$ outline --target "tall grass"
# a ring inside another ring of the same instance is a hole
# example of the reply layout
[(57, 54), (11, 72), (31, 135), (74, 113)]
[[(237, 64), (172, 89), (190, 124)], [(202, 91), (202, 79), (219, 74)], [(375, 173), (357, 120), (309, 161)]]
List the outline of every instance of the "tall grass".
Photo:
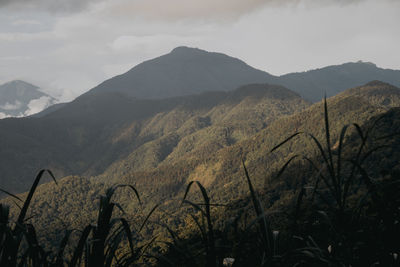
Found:
[[(126, 187), (131, 189), (140, 203), (139, 195), (136, 189), (130, 185), (117, 185), (107, 189), (105, 195), (100, 196), (100, 203), (98, 216), (96, 225), (89, 225), (83, 230), (82, 234), (69, 265), (74, 266), (81, 265), (83, 262), (85, 266), (110, 266), (114, 265), (123, 266), (128, 266), (139, 260), (142, 257), (147, 246), (135, 246), (134, 242), (135, 236), (139, 234), (153, 212), (156, 208), (155, 206), (146, 217), (138, 230), (132, 231), (126, 219), (119, 217), (114, 218), (112, 215), (115, 207), (123, 211), (122, 207), (118, 204), (111, 201), (114, 194), (117, 189), (122, 187)], [(122, 240), (125, 235), (129, 245), (129, 251), (117, 256), (118, 249), (121, 249)]]
[[(33, 196), (41, 178), (45, 172), (49, 173), (56, 183), (54, 176), (50, 170), (41, 170), (38, 174), (21, 209), (16, 222), (12, 224), (8, 205), (0, 204), (0, 266), (86, 266), (90, 267), (111, 266), (130, 266), (141, 260), (150, 244), (154, 241), (154, 239), (144, 245), (139, 245), (134, 242), (139, 239), (140, 233), (157, 206), (153, 207), (143, 221), (138, 229), (132, 229), (130, 225), (126, 219), (122, 217), (114, 217), (113, 213), (115, 206), (124, 213), (123, 209), (119, 204), (112, 201), (112, 197), (118, 188), (126, 187), (131, 189), (134, 193), (139, 203), (141, 202), (137, 191), (132, 185), (116, 185), (107, 189), (104, 195), (100, 196), (99, 210), (96, 225), (89, 224), (84, 228), (75, 247), (71, 258), (64, 254), (65, 250), (70, 238), (72, 231), (67, 229), (65, 234), (59, 245), (56, 255), (51, 255), (39, 244), (34, 226), (26, 222), (26, 215)], [(23, 201), (17, 196), (1, 189), (1, 191), (7, 194), (21, 203)], [(129, 247), (128, 251), (124, 250), (125, 242)]]
[[(299, 263), (306, 258), (305, 262), (323, 265), (350, 265), (355, 266), (364, 261), (358, 250), (362, 247), (376, 255), (376, 259), (383, 257), (371, 248), (376, 247), (372, 242), (361, 239), (376, 238), (388, 229), (370, 229), (366, 223), (372, 223), (386, 227), (382, 224), (384, 216), (377, 214), (377, 218), (369, 218), (362, 214), (372, 210), (371, 207), (379, 207), (377, 213), (381, 210), (385, 210), (382, 197), (387, 195), (382, 193), (383, 187), (382, 182), (371, 178), (364, 165), (368, 158), (375, 152), (388, 146), (379, 142), (400, 134), (398, 133), (371, 139), (371, 134), (379, 122), (385, 118), (386, 114), (379, 117), (365, 130), (355, 123), (343, 126), (340, 132), (337, 149), (333, 150), (327, 102), (325, 97), (324, 102), (324, 112), (325, 140), (320, 140), (310, 133), (306, 132), (297, 132), (285, 139), (271, 150), (272, 153), (299, 135), (304, 135), (310, 138), (318, 151), (318, 155), (314, 160), (306, 155), (294, 155), (286, 162), (278, 173), (278, 178), (297, 157), (305, 160), (314, 169), (315, 179), (309, 179), (309, 184), (303, 182), (297, 201), (294, 222), (301, 216), (300, 209), (307, 190), (312, 189), (311, 202), (315, 202), (315, 195), (324, 205), (316, 205), (313, 211), (314, 218), (305, 218), (316, 224), (324, 227), (326, 233), (320, 234), (315, 226), (311, 226), (311, 234), (318, 236), (325, 244), (325, 248), (320, 245), (310, 236), (301, 237), (297, 236), (298, 240), (302, 241), (303, 246), (291, 251), (290, 255), (294, 258), (301, 256), (304, 258)], [(359, 145), (354, 154), (349, 158), (345, 158), (343, 154), (345, 143), (346, 133), (350, 127), (354, 127), (359, 140)], [(350, 204), (350, 197), (359, 194), (359, 202)], [(391, 185), (398, 187), (400, 180), (394, 176)], [(367, 146), (368, 143), (377, 145), (371, 147)], [(399, 233), (398, 226), (393, 233)], [(396, 216), (389, 216), (393, 220)], [(386, 256), (390, 253), (385, 250)], [(361, 190), (362, 186), (366, 189)]]
[[(9, 207), (4, 205), (0, 204), (0, 212), (1, 216), (0, 221), (0, 266), (17, 266), (17, 262), (21, 266), (27, 265), (38, 266), (43, 262), (46, 262), (47, 254), (38, 243), (35, 230), (33, 226), (25, 221), (26, 214), (36, 189), (43, 175), (47, 172), (56, 183), (54, 176), (50, 170), (43, 169), (38, 173), (23, 205), (16, 221), (13, 226), (10, 221)], [(20, 198), (4, 190), (0, 190), (9, 195), (17, 201), (22, 202)], [(28, 248), (22, 253), (20, 251), (24, 240)]]
[[(306, 155), (294, 155), (286, 162), (278, 173), (278, 177), (282, 175), (286, 168), (297, 158), (301, 158), (309, 163), (311, 167), (315, 170), (316, 178), (312, 186), (313, 190), (313, 195), (319, 196), (322, 201), (337, 212), (339, 215), (343, 215), (347, 207), (349, 195), (357, 177), (361, 179), (368, 189), (368, 193), (374, 195), (375, 191), (374, 183), (362, 165), (374, 152), (386, 146), (380, 146), (367, 149), (367, 143), (371, 133), (376, 125), (383, 117), (378, 118), (368, 129), (364, 130), (356, 123), (346, 125), (341, 129), (339, 137), (337, 151), (333, 152), (332, 143), (331, 132), (329, 124), (328, 108), (326, 98), (324, 100), (324, 111), (325, 141), (320, 140), (310, 133), (306, 132), (297, 132), (292, 135), (274, 147), (271, 151), (272, 153), (299, 135), (304, 135), (312, 140), (318, 152), (317, 161), (312, 159)], [(346, 134), (350, 127), (354, 127), (359, 138), (360, 143), (356, 153), (352, 158), (346, 159), (343, 158), (343, 151)], [(350, 169), (343, 171), (345, 165)], [(322, 160), (322, 163), (316, 162)], [(334, 200), (333, 204), (330, 199)]]

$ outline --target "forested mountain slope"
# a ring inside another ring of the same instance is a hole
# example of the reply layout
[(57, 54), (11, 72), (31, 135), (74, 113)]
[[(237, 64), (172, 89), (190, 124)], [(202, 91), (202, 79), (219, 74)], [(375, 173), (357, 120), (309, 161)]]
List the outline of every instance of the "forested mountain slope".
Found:
[(212, 151), (223, 146), (230, 145), (250, 136), (264, 128), (279, 117), (292, 114), (310, 105), (297, 95), (284, 87), (261, 84), (242, 87), (230, 92), (211, 92), (190, 96), (149, 100), (135, 99), (119, 93), (101, 92), (91, 95), (85, 95), (55, 111), (39, 118), (7, 119), (0, 121), (0, 138), (1, 142), (0, 161), (1, 187), (13, 192), (20, 192), (29, 189), (32, 175), (41, 168), (51, 168), (58, 177), (69, 175), (82, 175), (89, 176), (101, 174), (115, 162), (120, 162), (115, 167), (126, 159), (131, 167), (137, 169), (144, 169), (158, 166), (161, 162), (178, 159), (190, 151), (200, 151), (209, 146)]
[[(279, 170), (290, 157), (297, 154), (303, 154), (313, 159), (318, 154), (310, 139), (300, 137), (272, 153), (269, 151), (278, 143), (297, 131), (309, 132), (322, 141), (325, 133), (323, 121), (324, 115), (322, 103), (316, 103), (303, 111), (280, 118), (267, 124), (262, 130), (237, 139), (230, 144), (227, 140), (226, 131), (217, 132), (216, 127), (209, 123), (208, 119), (195, 119), (188, 128), (184, 123), (169, 132), (173, 137), (173, 142), (166, 138), (155, 139), (154, 144), (150, 142), (150, 149), (142, 150), (139, 154), (132, 153), (122, 160), (117, 161), (101, 175), (90, 179), (79, 177), (67, 177), (62, 179), (58, 186), (52, 183), (41, 186), (37, 192), (31, 207), (35, 214), (34, 221), (39, 225), (50, 225), (45, 238), (57, 240), (57, 232), (64, 227), (59, 221), (51, 219), (57, 217), (72, 227), (78, 227), (93, 220), (97, 209), (99, 193), (112, 184), (130, 184), (135, 186), (140, 192), (144, 205), (142, 209), (147, 210), (158, 202), (162, 204), (153, 219), (157, 221), (167, 221), (168, 225), (183, 226), (186, 217), (181, 214), (179, 207), (185, 187), (190, 180), (198, 180), (207, 188), (213, 203), (229, 204), (247, 197), (248, 191), (240, 159), (244, 159), (255, 186), (262, 193), (265, 203), (271, 210), (285, 208), (293, 201), (295, 189), (300, 186), (303, 172), (298, 169), (305, 162), (300, 162), (292, 168), (288, 168), (287, 173), (278, 179), (274, 178)], [(373, 82), (362, 86), (348, 90), (337, 96), (328, 99), (328, 108), (332, 140), (332, 150), (336, 146), (340, 129), (346, 124), (357, 123), (365, 130), (382, 114), (388, 114), (377, 126), (377, 130), (370, 135), (374, 139), (400, 131), (399, 116), (400, 95), (400, 89), (381, 82)], [(399, 170), (399, 139), (394, 135), (388, 142), (390, 146), (382, 151), (377, 151), (372, 160), (368, 162), (367, 170), (378, 173), (383, 170)], [(134, 221), (138, 206), (127, 194), (123, 193), (114, 196), (114, 201), (120, 202)], [(208, 133), (211, 141), (203, 145), (181, 149), (185, 144), (185, 138), (195, 140), (202, 137), (197, 132)], [(356, 130), (351, 130), (346, 141), (348, 149), (346, 156), (349, 156), (358, 144), (357, 138), (353, 139)], [(215, 217), (225, 217), (224, 208), (231, 214), (247, 203), (237, 206), (229, 206), (215, 211)], [(140, 168), (142, 158), (151, 163), (146, 169)], [(210, 109), (201, 115), (209, 114), (211, 122), (214, 112)], [(188, 131), (186, 137), (179, 139), (179, 133)], [(160, 232), (159, 226), (154, 225), (149, 228)], [(167, 155), (162, 154), (165, 146), (169, 147)], [(153, 129), (168, 129), (164, 125)], [(223, 121), (224, 116), (216, 117)], [(150, 156), (148, 151), (155, 151)], [(133, 128), (127, 125), (127, 129)]]

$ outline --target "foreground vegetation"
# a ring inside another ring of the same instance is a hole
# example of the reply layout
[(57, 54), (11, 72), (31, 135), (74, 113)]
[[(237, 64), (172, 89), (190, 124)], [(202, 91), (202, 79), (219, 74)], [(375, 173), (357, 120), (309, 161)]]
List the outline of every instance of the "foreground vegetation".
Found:
[[(170, 237), (153, 236), (145, 231), (151, 217), (159, 206), (155, 206), (143, 216), (128, 220), (123, 207), (112, 199), (117, 189), (124, 193), (124, 188), (132, 191), (139, 207), (141, 202), (136, 188), (130, 185), (111, 186), (99, 199), (97, 221), (81, 229), (65, 229), (65, 233), (57, 248), (46, 249), (37, 239), (36, 226), (30, 224), (26, 214), (40, 179), (46, 171), (54, 178), (50, 171), (42, 170), (36, 178), (15, 222), (11, 219), (9, 207), (1, 203), (0, 210), (0, 266), (121, 266), (144, 265), (175, 266), (217, 266), (233, 264), (235, 266), (398, 266), (400, 226), (400, 199), (398, 195), (400, 188), (400, 173), (395, 169), (371, 173), (367, 167), (376, 155), (391, 157), (381, 152), (390, 145), (397, 132), (382, 136), (374, 136), (373, 131), (378, 127), (384, 127), (381, 122), (398, 120), (398, 109), (388, 112), (364, 127), (354, 124), (344, 126), (335, 143), (331, 135), (326, 101), (324, 107), (325, 137), (322, 141), (306, 131), (295, 133), (272, 149), (271, 153), (281, 150), (295, 138), (310, 138), (315, 147), (315, 155), (291, 155), (283, 166), (275, 175), (277, 180), (293, 176), (300, 186), (294, 192), (293, 203), (282, 210), (271, 210), (266, 204), (263, 193), (255, 188), (251, 178), (251, 172), (243, 161), (244, 178), (247, 184), (252, 211), (246, 210), (246, 200), (233, 203), (213, 203), (205, 187), (198, 181), (189, 182), (180, 203), (187, 223), (179, 226), (163, 224)], [(22, 200), (17, 196), (10, 194), (18, 205)], [(193, 193), (194, 186), (198, 188), (200, 195)], [(225, 209), (227, 214), (221, 215), (220, 209)]]

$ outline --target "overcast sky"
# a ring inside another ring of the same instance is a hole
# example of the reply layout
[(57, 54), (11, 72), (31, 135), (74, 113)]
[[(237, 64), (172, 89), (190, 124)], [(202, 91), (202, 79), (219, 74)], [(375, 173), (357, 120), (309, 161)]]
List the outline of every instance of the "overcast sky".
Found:
[(0, 84), (15, 79), (21, 79), (39, 86), (52, 95), (66, 101), (70, 100), (108, 78), (124, 72), (140, 62), (170, 52), (174, 47), (184, 45), (227, 54), (241, 59), (250, 65), (276, 75), (358, 60), (371, 61), (384, 68), (400, 69), (400, 0), (0, 0)]

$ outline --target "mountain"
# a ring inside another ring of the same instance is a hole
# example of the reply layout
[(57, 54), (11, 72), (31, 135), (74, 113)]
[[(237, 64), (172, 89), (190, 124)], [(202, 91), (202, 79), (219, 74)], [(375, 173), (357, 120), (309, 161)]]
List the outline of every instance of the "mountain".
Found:
[[(253, 182), (269, 211), (281, 214), (296, 198), (296, 188), (301, 188), (305, 162), (299, 161), (288, 167), (285, 173), (279, 179), (275, 178), (281, 167), (294, 155), (304, 155), (318, 162), (315, 146), (306, 136), (300, 137), (271, 153), (273, 147), (296, 131), (309, 132), (320, 140), (324, 140), (324, 110), (321, 102), (310, 105), (293, 92), (278, 86), (253, 85), (243, 87), (230, 93), (208, 93), (175, 99), (176, 104), (145, 119), (122, 123), (122, 130), (111, 131), (107, 142), (127, 148), (125, 152), (115, 151), (121, 157), (110, 164), (103, 159), (114, 153), (109, 148), (96, 152), (101, 155), (87, 166), (91, 166), (95, 162), (106, 167), (97, 176), (89, 178), (74, 176), (65, 177), (57, 184), (49, 183), (39, 187), (30, 209), (35, 215), (32, 220), (38, 227), (45, 226), (46, 240), (60, 240), (59, 232), (65, 224), (72, 228), (79, 228), (94, 220), (98, 203), (98, 196), (111, 184), (132, 184), (139, 190), (143, 206), (139, 210), (148, 209), (159, 202), (163, 204), (153, 216), (156, 223), (165, 222), (178, 228), (183, 225), (192, 230), (187, 224), (188, 220), (180, 208), (182, 196), (189, 181), (198, 180), (205, 186), (213, 203), (228, 204), (224, 207), (212, 209), (215, 218), (236, 218), (237, 214), (248, 212), (250, 203), (247, 199), (248, 192), (241, 161), (244, 160)], [(344, 125), (356, 123), (365, 131), (384, 113), (370, 137), (378, 142), (382, 136), (389, 135), (391, 139), (383, 144), (390, 144), (372, 155), (371, 160), (366, 162), (368, 172), (379, 173), (383, 170), (400, 170), (400, 139), (392, 134), (400, 130), (400, 94), (400, 89), (389, 84), (376, 81), (350, 89), (327, 100), (333, 150)], [(122, 192), (113, 196), (113, 201), (120, 203), (133, 221), (138, 210), (129, 195)], [(344, 147), (346, 160), (356, 151), (359, 143), (356, 130), (349, 128)], [(164, 235), (158, 226), (152, 226), (153, 235)], [(155, 106), (156, 100), (148, 100), (147, 104)], [(205, 106), (211, 99), (216, 102), (212, 105)], [(82, 152), (78, 151), (68, 157), (77, 156)], [(69, 128), (71, 132), (76, 132), (76, 126)], [(92, 141), (98, 144), (102, 139), (97, 138)], [(52, 123), (47, 118), (42, 125)], [(84, 138), (85, 132), (81, 131), (79, 136)], [(372, 142), (367, 146), (377, 145), (381, 144)], [(116, 128), (114, 124), (107, 126), (111, 129)], [(275, 226), (283, 227), (277, 221)], [(95, 131), (103, 131), (99, 127)]]
[(281, 85), (297, 93), (307, 100), (314, 102), (320, 101), (326, 92), (327, 96), (332, 96), (346, 89), (361, 85), (374, 80), (378, 80), (400, 86), (400, 70), (381, 69), (371, 63), (363, 62), (347, 63), (304, 72), (287, 74), (280, 76), (274, 76), (260, 70), (255, 69), (238, 59), (219, 53), (208, 52), (197, 48), (177, 47), (169, 53), (154, 59), (141, 63), (125, 73), (110, 79), (90, 90), (87, 94), (94, 94), (98, 92), (118, 92), (141, 99), (153, 99), (196, 94), (207, 91), (229, 91), (246, 84), (255, 83), (265, 83)]
[[(286, 116), (303, 109), (310, 104), (299, 97), (302, 95), (317, 96), (324, 84), (328, 88), (334, 88), (328, 94), (340, 92), (340, 87), (366, 79), (373, 79), (375, 75), (396, 81), (399, 71), (383, 70), (369, 63), (350, 63), (307, 72), (276, 77), (255, 69), (237, 59), (218, 53), (213, 53), (198, 49), (179, 46), (168, 54), (138, 65), (126, 73), (106, 81), (70, 103), (63, 104), (50, 108), (31, 118), (1, 120), (0, 125), (0, 135), (2, 147), (0, 154), (0, 173), (4, 178), (0, 182), (0, 186), (6, 187), (13, 192), (21, 192), (29, 187), (29, 177), (39, 169), (49, 167), (53, 169), (58, 176), (73, 175), (98, 176), (111, 167), (118, 169), (118, 162), (126, 161), (128, 166), (141, 169), (157, 166), (181, 157), (187, 152), (200, 153), (207, 151), (212, 154), (219, 148), (248, 138), (282, 116)], [(39, 92), (37, 88), (20, 81), (16, 81), (2, 86), (12, 92)], [(291, 91), (283, 87), (263, 84), (241, 85), (243, 83), (262, 81), (270, 81), (274, 84), (286, 83), (293, 87)], [(20, 103), (10, 101), (2, 104), (9, 109), (14, 104)], [(393, 99), (387, 101), (396, 103), (397, 95), (393, 92)], [(39, 99), (48, 98), (38, 93)], [(268, 89), (269, 94), (265, 93), (262, 88)], [(30, 91), (25, 88), (35, 88)], [(377, 82), (379, 88), (383, 86)]]
[(54, 98), (40, 91), (40, 88), (26, 82), (18, 80), (16, 80), (0, 85), (0, 118), (11, 117), (15, 117), (28, 116), (39, 112), (54, 104), (55, 100)]
[[(354, 87), (377, 79), (400, 87), (400, 70), (381, 69), (372, 63), (364, 62), (347, 63), (299, 73), (292, 73), (280, 76), (274, 76), (251, 67), (241, 60), (219, 53), (208, 52), (197, 48), (177, 47), (167, 54), (151, 60), (146, 61), (134, 67), (127, 72), (105, 81), (87, 92), (82, 97), (109, 92), (118, 93), (140, 99), (158, 99), (197, 94), (209, 91), (231, 91), (245, 84), (258, 83), (265, 83), (281, 85), (297, 93), (304, 98), (312, 102), (320, 101), (325, 93), (329, 96), (335, 95), (348, 88)], [(0, 86), (0, 117), (19, 116), (31, 115), (41, 111), (55, 102), (53, 98), (41, 92), (39, 88), (22, 81), (13, 81)], [(56, 111), (65, 104), (50, 107), (36, 117)]]
[(345, 89), (355, 87), (369, 82), (375, 80), (377, 80), (389, 83), (399, 87), (400, 85), (400, 70), (383, 69), (378, 67), (372, 63), (359, 61), (357, 62), (347, 63), (339, 65), (330, 66), (319, 69), (296, 73), (292, 73), (280, 76), (276, 81), (277, 84), (280, 84), (300, 94), (305, 98), (313, 102), (320, 101), (326, 92), (327, 96), (333, 96), (345, 90)]
[(43, 110), (39, 112), (32, 115), (30, 116), (34, 117), (39, 118), (51, 113), (56, 112), (54, 111), (58, 110), (66, 105), (68, 103), (56, 103), (58, 104), (54, 104)]
[(84, 95), (52, 112), (39, 117), (0, 120), (0, 175), (0, 187), (13, 192), (21, 192), (29, 188), (32, 175), (40, 168), (51, 168), (58, 177), (69, 175), (81, 175), (90, 176), (102, 174), (107, 168), (119, 167), (113, 163), (126, 161), (132, 168), (144, 169), (158, 166), (162, 162), (186, 156), (187, 152), (207, 149), (210, 153), (216, 149), (233, 144), (256, 133), (280, 117), (290, 115), (307, 107), (309, 103), (293, 92), (283, 87), (264, 84), (254, 84), (241, 87), (229, 92), (205, 92), (197, 95), (183, 96), (164, 99), (140, 99), (129, 97), (118, 92), (98, 92)]
[(253, 83), (261, 83), (273, 78), (269, 74), (251, 67), (242, 61), (238, 59), (219, 53), (214, 53), (194, 48), (184, 47), (177, 47), (167, 54), (140, 64), (123, 74), (107, 80), (91, 90), (90, 93), (116, 91), (138, 98), (152, 99), (188, 95), (209, 91), (228, 91), (233, 90), (242, 85)]

